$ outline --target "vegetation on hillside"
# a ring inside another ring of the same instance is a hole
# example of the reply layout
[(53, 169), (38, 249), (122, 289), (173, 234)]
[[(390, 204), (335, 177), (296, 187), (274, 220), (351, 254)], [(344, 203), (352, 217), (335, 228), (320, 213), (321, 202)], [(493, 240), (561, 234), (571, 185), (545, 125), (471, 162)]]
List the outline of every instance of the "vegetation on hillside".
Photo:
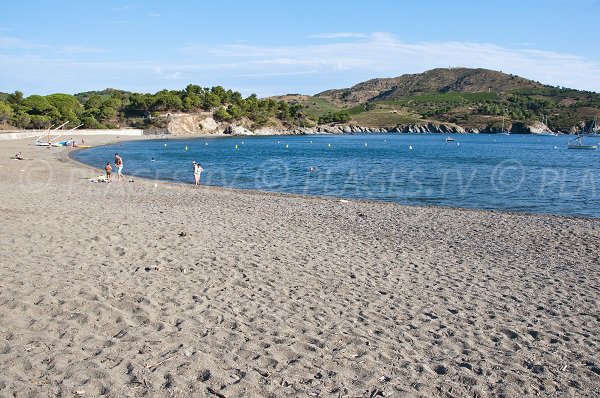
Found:
[(54, 94), (45, 96), (33, 95), (25, 98), (20, 91), (0, 96), (0, 123), (8, 124), (19, 128), (43, 129), (69, 121), (69, 127), (82, 124), (84, 128), (113, 128), (127, 126), (143, 128), (164, 125), (169, 114), (183, 112), (187, 113), (212, 112), (217, 120), (233, 122), (246, 118), (251, 121), (253, 128), (264, 126), (273, 118), (294, 126), (311, 125), (312, 121), (306, 116), (302, 105), (268, 99), (260, 99), (253, 94), (245, 98), (237, 91), (227, 90), (219, 86), (205, 88), (190, 84), (183, 90), (163, 90), (153, 94), (142, 94), (110, 89), (102, 91), (87, 92), (74, 95), (62, 94)]
[(329, 109), (328, 112), (346, 110), (351, 113), (356, 121), (365, 120), (364, 113), (374, 115), (373, 109), (390, 123), (404, 123), (409, 118), (419, 122), (451, 122), (470, 129), (498, 128), (503, 118), (507, 123), (518, 122), (526, 125), (544, 121), (551, 129), (565, 132), (580, 127), (589, 127), (594, 119), (600, 117), (600, 94), (592, 92), (549, 86), (516, 76), (483, 69), (453, 68), (441, 68), (414, 75), (405, 75), (395, 78), (370, 80), (346, 89), (326, 91), (317, 95), (318, 99), (336, 105), (338, 109)]
[(272, 124), (294, 127), (304, 127), (325, 124), (349, 123), (367, 127), (392, 128), (399, 125), (435, 122), (457, 124), (468, 129), (498, 129), (503, 122), (527, 125), (543, 121), (552, 129), (565, 132), (580, 128), (588, 128), (594, 119), (600, 118), (600, 93), (548, 86), (512, 75), (481, 69), (452, 68), (437, 69), (414, 75), (405, 75), (395, 78), (370, 80), (346, 89), (326, 91), (315, 96), (292, 94), (280, 97), (259, 99), (254, 94), (245, 98), (237, 91), (227, 90), (220, 86), (206, 88), (191, 84), (182, 90), (163, 90), (153, 94), (132, 93), (113, 89), (87, 92), (74, 95), (62, 94), (24, 96), (18, 91), (10, 94), (0, 93), (0, 124), (23, 128), (43, 129), (69, 121), (69, 127), (81, 124), (86, 128), (147, 127), (165, 127), (169, 114), (209, 112), (218, 121), (244, 124), (252, 129)]

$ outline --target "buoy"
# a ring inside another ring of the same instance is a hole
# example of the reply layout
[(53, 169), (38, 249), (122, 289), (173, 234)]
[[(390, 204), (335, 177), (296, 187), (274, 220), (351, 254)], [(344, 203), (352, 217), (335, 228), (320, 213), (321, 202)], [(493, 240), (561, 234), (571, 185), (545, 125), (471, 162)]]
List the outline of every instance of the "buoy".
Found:
[(457, 143), (457, 146), (460, 146), (460, 143)]
[(167, 147), (167, 144), (165, 142), (164, 147)]
[(243, 146), (244, 142), (244, 141), (242, 141), (241, 143)]
[(285, 148), (288, 149), (289, 147), (288, 143), (287, 145), (286, 143)]
[(387, 140), (384, 140), (385, 143), (387, 143)]
[(409, 146), (409, 150), (412, 150), (413, 148), (410, 144)]
[(236, 143), (235, 147), (236, 151), (238, 149), (238, 145)]
[(328, 147), (331, 147), (331, 144), (328, 144)]
[(280, 144), (280, 141), (277, 141), (278, 144)]
[(367, 147), (369, 145), (366, 143), (364, 143), (364, 146)]
[(312, 144), (313, 142), (311, 139), (310, 143)]
[(185, 151), (188, 151), (188, 146), (185, 146)]
[(554, 149), (558, 149), (557, 146), (554, 146)]
[(205, 145), (208, 146), (208, 142), (206, 142)]

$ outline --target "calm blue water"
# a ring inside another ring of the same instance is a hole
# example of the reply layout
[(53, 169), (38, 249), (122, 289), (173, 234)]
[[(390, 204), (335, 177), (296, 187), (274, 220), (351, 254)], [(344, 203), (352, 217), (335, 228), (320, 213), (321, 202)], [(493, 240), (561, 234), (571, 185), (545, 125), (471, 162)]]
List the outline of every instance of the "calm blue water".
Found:
[[(84, 150), (74, 154), (78, 160), (102, 169), (108, 160), (112, 163), (116, 151), (124, 158), (125, 174), (155, 179), (193, 182), (192, 160), (200, 162), (205, 171), (202, 175), (202, 184), (258, 190), (392, 201), (410, 205), (433, 205), (600, 217), (600, 151), (567, 150), (568, 137), (517, 135), (454, 135), (456, 142), (445, 142), (446, 135), (387, 135), (306, 136), (240, 137), (135, 141)], [(596, 144), (600, 139), (589, 137), (585, 143)]]

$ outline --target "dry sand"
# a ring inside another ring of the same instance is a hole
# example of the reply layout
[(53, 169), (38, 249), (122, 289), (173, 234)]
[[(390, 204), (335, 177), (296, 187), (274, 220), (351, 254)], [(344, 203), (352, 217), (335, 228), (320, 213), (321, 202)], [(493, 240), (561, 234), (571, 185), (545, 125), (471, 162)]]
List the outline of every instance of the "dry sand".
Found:
[[(0, 166), (0, 396), (215, 397), (597, 397), (600, 390), (599, 317), (600, 220), (438, 208), (428, 208), (262, 193), (142, 181), (95, 185), (82, 178), (100, 174), (68, 159), (69, 148), (38, 148), (22, 140), (1, 143)], [(34, 160), (16, 161), (8, 158), (19, 150)], [(86, 143), (98, 144), (107, 138), (86, 137)]]

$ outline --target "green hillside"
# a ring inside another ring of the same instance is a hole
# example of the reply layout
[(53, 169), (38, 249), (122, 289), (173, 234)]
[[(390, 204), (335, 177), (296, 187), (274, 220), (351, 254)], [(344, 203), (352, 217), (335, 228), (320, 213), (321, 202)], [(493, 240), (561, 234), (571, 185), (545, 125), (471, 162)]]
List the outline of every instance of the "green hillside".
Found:
[[(350, 110), (361, 108), (367, 113), (372, 109), (378, 109), (380, 114), (385, 115), (386, 122), (402, 124), (407, 119), (428, 122), (454, 123), (469, 129), (497, 128), (504, 118), (507, 123), (519, 122), (525, 124), (531, 124), (544, 120), (552, 130), (567, 132), (589, 127), (594, 119), (600, 117), (600, 94), (592, 92), (549, 86), (509, 74), (483, 69), (451, 68), (453, 69), (436, 69), (419, 74), (387, 79), (375, 79), (361, 83), (347, 89), (329, 90), (315, 96), (337, 107), (337, 111)], [(374, 120), (374, 117), (366, 117), (356, 114), (354, 120)]]
[(84, 128), (149, 127), (164, 127), (168, 121), (168, 115), (175, 113), (201, 113), (211, 112), (216, 120), (231, 124), (242, 123), (252, 129), (270, 125), (288, 129), (299, 127), (313, 127), (320, 124), (351, 124), (364, 127), (393, 128), (401, 125), (439, 123), (453, 124), (474, 131), (498, 130), (503, 122), (509, 125), (529, 126), (543, 121), (552, 131), (573, 132), (589, 128), (600, 115), (600, 94), (596, 93), (546, 85), (516, 76), (484, 69), (445, 68), (432, 70), (419, 74), (404, 75), (395, 78), (373, 79), (345, 89), (328, 90), (313, 96), (293, 94), (261, 99), (252, 94), (244, 99), (240, 93), (218, 86), (206, 88), (191, 84), (181, 90), (162, 90), (154, 94), (129, 92), (116, 89), (86, 92), (73, 95), (61, 94), (23, 96), (20, 92), (0, 93), (0, 126), (6, 127), (43, 129), (69, 121), (69, 127), (82, 124)]

